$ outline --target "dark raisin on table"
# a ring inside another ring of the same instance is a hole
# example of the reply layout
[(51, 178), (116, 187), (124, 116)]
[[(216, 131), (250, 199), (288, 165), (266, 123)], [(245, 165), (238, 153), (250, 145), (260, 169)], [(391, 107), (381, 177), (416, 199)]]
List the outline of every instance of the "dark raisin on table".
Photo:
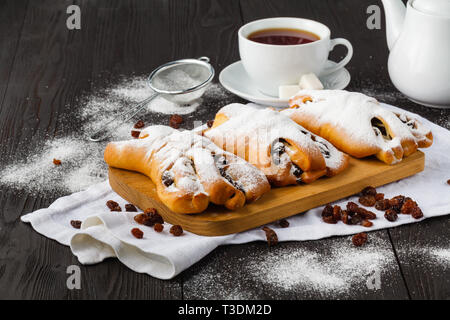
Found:
[(171, 231), (169, 232), (175, 236), (181, 236), (183, 232), (183, 230), (181, 226), (179, 225), (173, 225), (170, 230)]
[(289, 222), (285, 219), (283, 219), (279, 221), (279, 223), (280, 227), (285, 228), (289, 227)]
[(414, 208), (418, 206), (416, 202), (411, 199), (407, 199), (403, 204), (400, 210), (400, 213), (405, 214), (411, 214)]
[(80, 229), (81, 227), (82, 222), (78, 220), (71, 220), (70, 223), (72, 227), (76, 229)]
[(145, 125), (144, 121), (140, 120), (138, 121), (134, 124), (134, 128), (136, 129), (140, 129), (144, 127)]
[(164, 228), (164, 226), (160, 223), (155, 223), (154, 228), (155, 231), (158, 232), (162, 232)]
[(447, 179), (447, 184), (450, 185), (450, 178), (448, 181)]
[(125, 210), (128, 212), (137, 212), (137, 208), (132, 204), (125, 204)]
[(421, 209), (417, 206), (418, 207), (415, 207), (411, 213), (411, 216), (415, 219), (419, 219), (423, 217), (423, 213)]
[(132, 137), (137, 139), (137, 137), (138, 139), (140, 135), (140, 131), (133, 130), (132, 129), (131, 134)]
[(62, 164), (62, 161), (58, 159), (53, 159), (53, 164), (58, 166)]
[(340, 221), (341, 220), (341, 216), (342, 210), (340, 206), (336, 205), (333, 208), (333, 216), (336, 221)]
[(357, 213), (366, 219), (373, 220), (377, 218), (376, 214), (370, 211), (360, 207), (358, 209), (357, 207), (356, 213)]
[(116, 202), (112, 200), (108, 200), (106, 203), (106, 206), (112, 211), (114, 210), (112, 209), (119, 207), (119, 204)]
[(358, 233), (352, 237), (352, 243), (356, 246), (361, 246), (365, 244), (367, 242), (368, 238), (367, 234), (365, 233)]
[(351, 213), (356, 213), (359, 207), (355, 202), (351, 202), (351, 201), (347, 203), (346, 207), (348, 212)]
[(362, 226), (367, 227), (372, 227), (373, 225), (373, 223), (371, 221), (367, 220), (363, 220), (361, 223)]
[(142, 239), (144, 234), (143, 231), (142, 231), (138, 228), (134, 228), (131, 230), (131, 234), (138, 239)]
[(405, 200), (405, 196), (401, 195), (399, 195), (389, 200), (389, 203), (390, 207), (398, 213), (399, 213)]
[(175, 114), (170, 117), (169, 122), (170, 127), (176, 129), (180, 128), (180, 126), (183, 122), (184, 121), (182, 117), (180, 115), (176, 114)]
[(350, 219), (351, 219), (349, 214), (347, 210), (342, 210), (341, 215), (341, 219), (344, 224), (350, 224)]
[(267, 241), (269, 247), (272, 246), (276, 245), (278, 242), (278, 238), (276, 232), (272, 229), (266, 226), (261, 229), (266, 233), (266, 237)]
[(376, 202), (377, 201), (375, 196), (373, 195), (363, 195), (365, 196), (361, 196), (358, 201), (359, 201), (359, 203), (365, 206), (370, 207), (374, 206)]
[(384, 193), (377, 193), (375, 196), (376, 201), (383, 200), (384, 198)]
[(149, 227), (153, 227), (156, 223), (164, 224), (164, 221), (161, 215), (156, 212), (158, 211), (154, 208), (149, 208), (144, 211), (144, 212), (139, 214), (134, 217), (134, 220), (138, 223)]
[(392, 209), (387, 209), (384, 215), (384, 216), (388, 221), (393, 222), (397, 220), (398, 216), (396, 211)]
[(383, 200), (378, 200), (375, 204), (375, 208), (378, 210), (383, 211), (387, 210), (391, 208), (389, 199), (381, 199)]
[(370, 186), (366, 187), (361, 191), (361, 193), (363, 196), (370, 195), (375, 196), (377, 193), (376, 189), (374, 187)]
[(333, 214), (333, 208), (331, 205), (327, 204), (324, 208), (322, 212), (322, 220), (327, 223), (332, 224), (336, 224), (337, 222)]

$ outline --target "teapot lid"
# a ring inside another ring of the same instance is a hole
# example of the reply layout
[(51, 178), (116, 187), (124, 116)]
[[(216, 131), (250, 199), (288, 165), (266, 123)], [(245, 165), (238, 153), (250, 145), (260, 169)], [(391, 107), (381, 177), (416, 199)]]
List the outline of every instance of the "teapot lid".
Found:
[(412, 6), (416, 9), (424, 13), (440, 16), (446, 17), (450, 17), (450, 0), (415, 0), (412, 2)]

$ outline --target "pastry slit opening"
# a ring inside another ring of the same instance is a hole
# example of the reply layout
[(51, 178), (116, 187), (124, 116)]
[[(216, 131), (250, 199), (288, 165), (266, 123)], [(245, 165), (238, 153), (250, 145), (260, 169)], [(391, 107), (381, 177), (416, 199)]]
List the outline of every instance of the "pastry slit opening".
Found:
[(381, 134), (384, 139), (387, 140), (392, 140), (392, 136), (389, 133), (385, 125), (380, 119), (376, 118), (372, 118), (371, 120), (371, 124), (373, 128), (375, 133), (377, 136)]

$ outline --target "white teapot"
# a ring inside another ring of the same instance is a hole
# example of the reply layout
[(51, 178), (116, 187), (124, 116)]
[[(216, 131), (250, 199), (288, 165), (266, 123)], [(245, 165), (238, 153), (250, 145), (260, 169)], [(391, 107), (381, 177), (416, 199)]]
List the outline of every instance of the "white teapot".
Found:
[(413, 101), (428, 106), (446, 108), (450, 108), (450, 0), (409, 0), (406, 9), (401, 0), (382, 0), (386, 17), (387, 41), (390, 52), (388, 64), (389, 75), (395, 87)]

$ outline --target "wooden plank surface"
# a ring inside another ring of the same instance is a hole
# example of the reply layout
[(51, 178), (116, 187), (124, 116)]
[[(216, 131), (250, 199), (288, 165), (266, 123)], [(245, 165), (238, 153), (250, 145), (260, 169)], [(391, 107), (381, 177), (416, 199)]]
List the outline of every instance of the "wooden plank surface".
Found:
[(233, 211), (217, 206), (209, 206), (204, 212), (197, 214), (179, 214), (171, 211), (158, 197), (154, 183), (145, 175), (135, 172), (113, 168), (109, 168), (109, 182), (113, 190), (123, 198), (144, 210), (148, 208), (156, 208), (166, 221), (174, 225), (180, 225), (186, 230), (200, 235), (217, 236), (236, 233), (252, 229), (318, 207), (356, 194), (369, 185), (376, 187), (390, 183), (423, 171), (425, 163), (425, 155), (419, 150), (396, 165), (386, 165), (375, 158), (363, 159), (362, 160), (351, 158), (348, 166), (345, 171), (332, 178), (322, 178), (310, 184), (306, 184), (272, 189), (255, 202), (246, 205), (240, 209)]
[[(71, 112), (70, 107), (81, 94), (109, 84), (121, 75), (146, 75), (157, 65), (175, 58), (209, 55), (218, 73), (227, 65), (239, 59), (236, 33), (241, 24), (258, 18), (276, 16), (298, 16), (320, 20), (331, 27), (333, 37), (345, 37), (352, 42), (356, 53), (348, 67), (352, 77), (349, 89), (370, 94), (385, 102), (394, 104), (419, 114), (442, 126), (450, 128), (450, 111), (426, 108), (410, 102), (392, 86), (387, 71), (387, 50), (383, 20), (381, 31), (365, 29), (367, 6), (375, 4), (382, 8), (381, 1), (267, 0), (198, 1), (194, 0), (111, 1), (93, 0), (75, 1), (82, 9), (82, 30), (69, 32), (65, 27), (65, 8), (74, 1), (43, 1), (5, 0), (0, 3), (0, 149), (4, 159), (34, 149), (49, 137), (67, 134), (79, 123), (66, 123), (57, 115)], [(309, 250), (324, 258), (328, 256), (327, 247), (348, 245), (348, 239), (342, 237), (297, 243), (285, 243), (268, 251), (265, 243), (255, 243), (229, 246), (220, 248), (172, 281), (162, 281), (132, 272), (112, 258), (96, 266), (82, 267), (82, 290), (68, 290), (65, 285), (67, 265), (79, 264), (69, 249), (39, 235), (19, 220), (20, 215), (49, 205), (58, 196), (37, 196), (0, 187), (0, 298), (48, 298), (67, 299), (80, 298), (161, 299), (233, 297), (238, 287), (251, 298), (283, 298), (294, 299), (329, 298), (316, 288), (306, 292), (301, 287), (283, 288), (266, 286), (250, 277), (248, 266), (256, 261), (248, 255), (252, 252), (263, 256), (269, 252), (280, 255), (289, 250)], [(379, 290), (358, 289), (332, 298), (449, 298), (448, 268), (438, 264), (425, 264), (427, 257), (416, 253), (416, 248), (448, 246), (449, 217), (441, 217), (416, 224), (371, 233), (370, 237), (381, 239), (378, 249), (390, 250), (398, 263), (397, 268), (382, 275), (383, 284)], [(243, 100), (234, 98), (220, 101), (206, 100), (203, 107), (186, 117), (184, 127), (192, 128), (196, 120), (205, 121), (211, 119), (216, 111), (227, 102)], [(154, 123), (167, 123), (168, 117), (154, 118)], [(332, 57), (339, 58), (343, 53), (338, 51)], [(216, 290), (200, 290), (215, 285)]]

